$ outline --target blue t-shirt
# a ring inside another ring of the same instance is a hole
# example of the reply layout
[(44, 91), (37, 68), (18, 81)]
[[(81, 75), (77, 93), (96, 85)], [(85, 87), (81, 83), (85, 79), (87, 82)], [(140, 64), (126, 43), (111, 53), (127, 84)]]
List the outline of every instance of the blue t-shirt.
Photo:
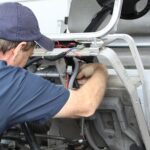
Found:
[(20, 123), (27, 121), (36, 121), (47, 120), (55, 116), (61, 109), (69, 98), (69, 91), (62, 86), (58, 85), (56, 85), (50, 82), (23, 69), (18, 67), (15, 67), (7, 66), (6, 62), (2, 61), (0, 61), (0, 133), (11, 126), (15, 124)]

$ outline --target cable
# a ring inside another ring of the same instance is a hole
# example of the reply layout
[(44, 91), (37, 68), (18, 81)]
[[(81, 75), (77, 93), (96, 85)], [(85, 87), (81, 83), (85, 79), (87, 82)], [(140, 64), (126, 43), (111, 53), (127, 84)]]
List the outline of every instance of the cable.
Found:
[(36, 139), (34, 135), (30, 129), (29, 125), (27, 124), (29, 123), (24, 122), (26, 123), (21, 124), (21, 127), (24, 133), (26, 139), (31, 149), (32, 150), (40, 150), (40, 145), (38, 144)]
[(79, 67), (79, 63), (78, 59), (74, 57), (73, 60), (75, 64), (75, 68), (73, 73), (70, 79), (68, 87), (70, 89), (74, 88), (73, 87), (74, 82), (78, 73)]
[(66, 77), (66, 87), (68, 90), (69, 80), (69, 74), (67, 72)]
[(51, 57), (46, 56), (42, 57), (35, 57), (28, 61), (28, 62), (24, 68), (27, 69), (27, 67), (31, 66), (32, 64), (39, 61), (44, 59), (47, 60), (51, 61), (55, 61), (59, 59), (64, 58), (67, 54), (68, 53), (73, 50), (77, 48), (75, 47), (71, 48), (70, 49), (55, 56), (49, 56)]
[(43, 59), (42, 57), (37, 57), (33, 58), (27, 62), (27, 63), (24, 68), (26, 69), (34, 63), (39, 61)]

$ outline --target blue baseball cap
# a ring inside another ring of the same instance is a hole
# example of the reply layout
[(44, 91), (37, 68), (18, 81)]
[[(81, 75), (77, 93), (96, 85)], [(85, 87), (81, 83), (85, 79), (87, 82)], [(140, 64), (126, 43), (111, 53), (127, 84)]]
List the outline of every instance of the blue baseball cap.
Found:
[(52, 50), (54, 47), (54, 42), (50, 39), (42, 34), (41, 34), (38, 23), (37, 19), (34, 14), (28, 7), (24, 6), (19, 3), (15, 3), (10, 2), (6, 3), (0, 4), (0, 39), (8, 40), (13, 41), (18, 41), (16, 42), (23, 41), (34, 41), (41, 47), (47, 50)]

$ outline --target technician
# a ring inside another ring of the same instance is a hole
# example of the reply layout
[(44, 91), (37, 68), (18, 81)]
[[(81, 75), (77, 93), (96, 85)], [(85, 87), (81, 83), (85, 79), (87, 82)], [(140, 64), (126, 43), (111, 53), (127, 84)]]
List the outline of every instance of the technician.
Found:
[(29, 72), (23, 68), (32, 54), (36, 43), (41, 47), (47, 50), (52, 50), (55, 44), (48, 38), (41, 34), (37, 20), (35, 16), (32, 11), (28, 8), (18, 3), (6, 3), (0, 4), (0, 133), (1, 133), (8, 128), (16, 124), (28, 121), (36, 121), (47, 120), (51, 118), (61, 118), (63, 117), (68, 118), (87, 117), (92, 115), (95, 111), (102, 101), (105, 92), (107, 80), (107, 73), (106, 69), (103, 65), (97, 64), (93, 64), (85, 65), (81, 66), (77, 77), (79, 84), (83, 85), (77, 90), (71, 90), (69, 91), (62, 86), (56, 85), (44, 79)]

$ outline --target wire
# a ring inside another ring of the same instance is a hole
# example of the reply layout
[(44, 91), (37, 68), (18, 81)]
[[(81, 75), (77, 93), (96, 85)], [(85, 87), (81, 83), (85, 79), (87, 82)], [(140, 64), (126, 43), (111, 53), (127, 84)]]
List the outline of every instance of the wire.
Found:
[(47, 57), (49, 56), (45, 57), (47, 56), (41, 57), (37, 57), (33, 58), (30, 60), (28, 62), (24, 68), (27, 69), (27, 67), (31, 66), (32, 64), (39, 61), (44, 59), (47, 60), (51, 61), (55, 61), (59, 59), (64, 58), (67, 54), (68, 53), (73, 50), (77, 48), (75, 47), (71, 48), (70, 49), (55, 56), (53, 56)]
[(24, 68), (26, 69), (34, 63), (39, 61), (42, 60), (42, 57), (36, 57), (34, 58), (33, 58), (30, 60), (28, 62), (25, 66)]
[(75, 80), (78, 73), (79, 68), (79, 64), (78, 59), (74, 57), (73, 60), (75, 64), (75, 68), (73, 73), (70, 79), (69, 83), (68, 88), (71, 89), (73, 88), (73, 84)]
[(66, 77), (66, 87), (68, 90), (69, 82), (69, 74), (67, 72)]

